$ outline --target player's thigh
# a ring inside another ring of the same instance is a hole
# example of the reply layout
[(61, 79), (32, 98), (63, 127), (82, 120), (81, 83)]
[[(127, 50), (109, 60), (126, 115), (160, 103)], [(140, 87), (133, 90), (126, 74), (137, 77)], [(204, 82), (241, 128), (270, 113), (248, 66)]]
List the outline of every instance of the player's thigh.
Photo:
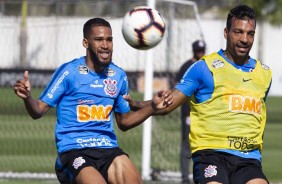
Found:
[(108, 170), (108, 180), (110, 184), (118, 183), (121, 184), (142, 184), (142, 180), (140, 174), (137, 169), (127, 155), (120, 155), (122, 156), (117, 156), (113, 161)]
[(232, 184), (240, 183), (253, 184), (268, 184), (268, 181), (265, 175), (264, 175), (260, 161), (252, 159), (242, 159), (242, 162), (240, 163), (238, 168), (236, 172), (235, 171), (230, 179)]
[(91, 166), (87, 166), (89, 167), (84, 167), (78, 174), (75, 179), (76, 183), (77, 184), (106, 184), (106, 182), (102, 175), (93, 167)]
[(257, 178), (258, 179), (253, 179), (247, 182), (246, 184), (268, 184), (268, 183), (265, 179)]

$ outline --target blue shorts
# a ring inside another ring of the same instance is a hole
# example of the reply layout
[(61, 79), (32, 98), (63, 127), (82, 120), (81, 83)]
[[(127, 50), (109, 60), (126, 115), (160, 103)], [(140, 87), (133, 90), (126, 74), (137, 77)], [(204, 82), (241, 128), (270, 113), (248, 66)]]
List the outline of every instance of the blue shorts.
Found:
[(68, 151), (64, 153), (63, 153), (57, 157), (55, 167), (57, 177), (61, 184), (75, 184), (75, 178), (83, 168), (90, 166), (91, 166), (98, 170), (107, 182), (108, 180), (108, 170), (112, 162), (117, 156), (124, 155), (128, 155), (122, 151), (119, 147), (115, 148), (107, 149), (95, 148), (79, 149)]
[(196, 184), (202, 183), (206, 183), (214, 181), (226, 184), (230, 184), (247, 183), (249, 180), (257, 178), (265, 179), (268, 183), (268, 181), (262, 170), (261, 162), (259, 160), (253, 159), (242, 158), (234, 155), (222, 152), (218, 152), (211, 150), (201, 150), (203, 151), (198, 151), (192, 155), (193, 163), (194, 161), (193, 170), (193, 179)]

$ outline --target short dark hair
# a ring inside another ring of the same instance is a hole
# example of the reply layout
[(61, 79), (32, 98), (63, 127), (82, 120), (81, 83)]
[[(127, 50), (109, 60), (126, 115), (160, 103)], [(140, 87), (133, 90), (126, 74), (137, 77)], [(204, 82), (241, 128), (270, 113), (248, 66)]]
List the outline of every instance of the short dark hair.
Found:
[(91, 18), (93, 19), (89, 19), (84, 25), (83, 30), (83, 34), (84, 38), (88, 38), (91, 32), (92, 27), (101, 26), (103, 26), (111, 28), (111, 26), (109, 22), (102, 18)]
[(250, 7), (246, 5), (239, 5), (232, 9), (231, 9), (227, 17), (227, 21), (226, 26), (227, 30), (230, 30), (232, 23), (232, 19), (233, 17), (237, 19), (246, 20), (251, 19), (255, 21), (256, 24), (256, 15), (254, 10)]

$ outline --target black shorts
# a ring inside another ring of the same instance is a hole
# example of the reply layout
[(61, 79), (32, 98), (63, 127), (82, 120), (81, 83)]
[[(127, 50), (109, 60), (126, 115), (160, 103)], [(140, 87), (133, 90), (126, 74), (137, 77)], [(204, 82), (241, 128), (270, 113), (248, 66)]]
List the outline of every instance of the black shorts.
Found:
[(128, 155), (122, 151), (119, 147), (115, 148), (107, 149), (96, 148), (78, 149), (65, 152), (58, 156), (56, 161), (55, 168), (57, 177), (61, 184), (75, 184), (75, 178), (83, 168), (90, 166), (91, 166), (98, 170), (107, 182), (108, 180), (108, 169), (110, 166), (112, 162), (117, 156), (124, 155)]
[(267, 177), (263, 174), (261, 163), (259, 160), (242, 158), (237, 156), (222, 152), (218, 152), (211, 150), (204, 150), (202, 151), (198, 151), (192, 155), (194, 163), (193, 168), (193, 179), (196, 184), (202, 183), (206, 183), (214, 181), (226, 184), (242, 184), (247, 182), (252, 179), (259, 178), (265, 179), (268, 183)]

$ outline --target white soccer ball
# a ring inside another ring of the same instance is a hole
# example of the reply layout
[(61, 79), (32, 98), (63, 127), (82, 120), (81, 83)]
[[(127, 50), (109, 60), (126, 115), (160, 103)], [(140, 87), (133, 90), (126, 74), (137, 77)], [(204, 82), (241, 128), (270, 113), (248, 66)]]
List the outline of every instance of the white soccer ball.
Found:
[(146, 50), (152, 48), (158, 44), (162, 39), (164, 35), (165, 31), (165, 23), (164, 19), (160, 13), (156, 10), (146, 6), (139, 6), (134, 8), (127, 12), (123, 20), (122, 29), (123, 36), (127, 43), (131, 46), (136, 49), (142, 50)]

